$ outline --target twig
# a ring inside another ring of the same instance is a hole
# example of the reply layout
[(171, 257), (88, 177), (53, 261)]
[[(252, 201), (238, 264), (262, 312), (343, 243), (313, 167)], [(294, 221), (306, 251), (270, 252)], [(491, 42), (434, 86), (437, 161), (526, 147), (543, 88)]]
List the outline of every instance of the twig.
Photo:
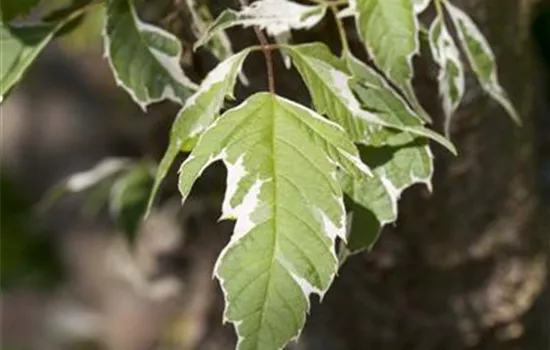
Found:
[(330, 8), (331, 12), (333, 13), (334, 17), (337, 27), (341, 43), (343, 53), (348, 52), (349, 52), (349, 46), (347, 38), (346, 31), (344, 26), (343, 19), (339, 18), (338, 15), (338, 10), (337, 6), (332, 5)]
[[(275, 83), (273, 63), (271, 53), (271, 49), (269, 44), (264, 34), (258, 26), (254, 26), (254, 31), (257, 37), (263, 52), (265, 59), (267, 71), (268, 85), (269, 92), (275, 94)], [(240, 4), (244, 7), (249, 5), (247, 0), (240, 0)]]

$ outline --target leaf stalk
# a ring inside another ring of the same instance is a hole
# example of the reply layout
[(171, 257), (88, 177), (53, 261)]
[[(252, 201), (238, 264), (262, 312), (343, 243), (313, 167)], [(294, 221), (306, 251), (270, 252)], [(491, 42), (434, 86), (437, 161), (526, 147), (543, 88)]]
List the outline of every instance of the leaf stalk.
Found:
[[(254, 31), (257, 37), (261, 47), (261, 49), (264, 55), (266, 64), (268, 84), (268, 89), (270, 93), (275, 94), (276, 90), (275, 89), (275, 83), (273, 62), (271, 54), (272, 49), (267, 47), (270, 45), (266, 37), (262, 31), (258, 26), (254, 26)], [(248, 0), (240, 0), (241, 6), (248, 6)]]

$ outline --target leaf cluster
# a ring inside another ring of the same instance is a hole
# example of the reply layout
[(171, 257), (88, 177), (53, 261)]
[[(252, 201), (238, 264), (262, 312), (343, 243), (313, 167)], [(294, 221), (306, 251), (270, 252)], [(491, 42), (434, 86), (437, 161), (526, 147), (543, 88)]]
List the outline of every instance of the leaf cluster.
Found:
[[(449, 139), (451, 119), (464, 97), (466, 60), (485, 91), (519, 123), (519, 116), (499, 82), (495, 58), (489, 44), (473, 20), (449, 0), (310, 0), (309, 5), (287, 0), (258, 0), (237, 10), (227, 9), (214, 19), (206, 4), (198, 0), (185, 1), (193, 20), (192, 30), (197, 38), (195, 49), (205, 46), (221, 61), (199, 84), (189, 79), (180, 65), (182, 46), (174, 34), (140, 19), (134, 0), (79, 1), (38, 23), (12, 24), (7, 21), (27, 12), (34, 2), (26, 1), (7, 6), (1, 29), (2, 61), (0, 92), (3, 100), (44, 46), (93, 6), (105, 7), (104, 51), (117, 82), (144, 111), (153, 102), (169, 99), (182, 106), (173, 123), (167, 148), (153, 179), (143, 167), (128, 168), (124, 162), (109, 166), (102, 164), (89, 172), (73, 176), (63, 188), (77, 191), (116, 176), (110, 187), (110, 208), (130, 233), (137, 228), (134, 217), (151, 208), (162, 181), (180, 152), (191, 152), (179, 169), (179, 190), (185, 202), (197, 178), (213, 162), (222, 161), (227, 168), (227, 186), (222, 208), (222, 219), (236, 220), (233, 236), (218, 258), (214, 273), (220, 281), (227, 302), (223, 319), (236, 325), (239, 349), (280, 349), (299, 336), (309, 309), (309, 294), (325, 295), (341, 265), (349, 255), (372, 248), (382, 227), (397, 220), (398, 201), (403, 191), (417, 182), (431, 187), (433, 161), (430, 140), (456, 153)], [(270, 54), (274, 50), (281, 52), (287, 65), (293, 65), (310, 93), (312, 104), (305, 106), (277, 95), (271, 83), (269, 92), (255, 93), (232, 108), (224, 109), (238, 81), (248, 83), (241, 69), (249, 53), (263, 50), (273, 80)], [(446, 120), (444, 137), (429, 127), (430, 117), (418, 101), (411, 83), (414, 75), (412, 60), (419, 52), (420, 23), (417, 16), (433, 3), (437, 13), (429, 27), (429, 47), (438, 68), (439, 93)], [(292, 44), (292, 31), (311, 29), (329, 15), (334, 15), (343, 49), (337, 56), (322, 42)], [(236, 26), (255, 29), (261, 44), (235, 53), (224, 30)], [(349, 48), (345, 23), (350, 18), (372, 62), (363, 62)], [(263, 32), (273, 38), (274, 44), (266, 44)], [(145, 200), (148, 186), (152, 187), (147, 206)]]

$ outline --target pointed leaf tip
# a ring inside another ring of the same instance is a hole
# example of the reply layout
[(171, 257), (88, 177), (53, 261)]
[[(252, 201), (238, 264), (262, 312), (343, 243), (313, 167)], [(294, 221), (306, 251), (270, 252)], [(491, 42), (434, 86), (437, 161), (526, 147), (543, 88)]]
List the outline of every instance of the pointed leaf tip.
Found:
[(224, 248), (215, 266), (215, 276), (220, 280), (226, 300), (224, 320), (235, 324), (238, 335), (237, 349), (273, 350), (282, 348), (301, 333), (309, 306), (309, 293), (323, 295), (333, 280), (338, 266), (335, 251), (335, 238), (345, 239), (345, 214), (340, 186), (335, 175), (338, 166), (350, 173), (363, 172), (357, 149), (340, 127), (305, 107), (271, 93), (257, 93), (238, 106), (226, 112), (204, 132), (190, 156), (182, 165), (179, 186), (182, 196), (186, 198), (195, 180), (208, 165), (221, 158), (227, 168), (227, 187), (221, 217), (236, 217), (234, 232), (229, 244)]
[(496, 60), (495, 56), (487, 40), (482, 33), (473, 20), (463, 11), (446, 0), (444, 3), (447, 10), (457, 31), (459, 40), (467, 56), (471, 66), (479, 81), (483, 89), (495, 100), (500, 104), (517, 124), (521, 126), (521, 118), (510, 100), (508, 95), (499, 82)]

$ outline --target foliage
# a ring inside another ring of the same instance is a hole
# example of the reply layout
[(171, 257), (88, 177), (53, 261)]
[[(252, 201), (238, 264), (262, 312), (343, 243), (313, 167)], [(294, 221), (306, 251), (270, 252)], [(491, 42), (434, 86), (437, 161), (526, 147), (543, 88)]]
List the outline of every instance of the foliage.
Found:
[[(417, 182), (431, 187), (433, 157), (429, 142), (434, 141), (456, 154), (453, 143), (427, 126), (431, 119), (419, 103), (412, 86), (414, 56), (419, 53), (420, 15), (433, 1), (436, 15), (429, 27), (429, 43), (432, 55), (439, 68), (439, 92), (446, 121), (445, 134), (450, 136), (451, 119), (465, 95), (465, 57), (484, 90), (518, 123), (520, 118), (499, 83), (495, 58), (488, 42), (471, 18), (448, 0), (311, 0), (309, 5), (286, 0), (258, 0), (239, 9), (226, 9), (214, 20), (206, 4), (196, 0), (185, 2), (194, 22), (191, 29), (197, 38), (195, 49), (204, 45), (221, 61), (198, 85), (189, 79), (179, 63), (182, 49), (178, 39), (164, 29), (143, 21), (133, 0), (78, 1), (67, 11), (34, 24), (2, 23), (2, 31), (3, 59), (1, 98), (18, 82), (45, 45), (91, 7), (104, 5), (106, 13), (103, 35), (105, 52), (117, 82), (144, 109), (151, 103), (167, 99), (183, 105), (172, 126), (167, 150), (158, 167), (153, 183), (148, 166), (119, 162), (104, 164), (68, 180), (64, 188), (73, 191), (108, 182), (110, 209), (128, 233), (135, 232), (142, 213), (151, 208), (160, 185), (179, 152), (191, 152), (180, 168), (179, 189), (185, 202), (194, 183), (208, 165), (220, 159), (227, 168), (227, 187), (222, 207), (222, 219), (236, 219), (233, 236), (218, 258), (214, 273), (220, 281), (226, 300), (224, 319), (236, 325), (239, 349), (279, 349), (298, 336), (304, 325), (311, 292), (323, 296), (348, 255), (372, 248), (382, 227), (397, 220), (400, 193)], [(269, 92), (256, 93), (223, 113), (225, 99), (232, 99), (237, 78), (246, 83), (241, 67), (249, 53), (262, 50), (266, 58), (270, 83), (274, 80), (270, 51), (279, 50), (287, 63), (293, 64), (310, 93), (312, 106), (303, 106), (277, 95), (271, 83)], [(291, 30), (308, 30), (322, 21), (329, 14), (334, 14), (343, 49), (337, 56), (322, 42), (290, 44)], [(224, 30), (234, 26), (254, 27), (261, 44), (235, 53)], [(358, 36), (373, 61), (369, 65), (350, 51), (344, 20), (353, 16)], [(10, 8), (7, 20), (29, 11), (28, 0), (17, 9)], [(267, 43), (262, 30), (275, 39), (275, 44)], [(147, 207), (145, 193), (152, 187)]]

